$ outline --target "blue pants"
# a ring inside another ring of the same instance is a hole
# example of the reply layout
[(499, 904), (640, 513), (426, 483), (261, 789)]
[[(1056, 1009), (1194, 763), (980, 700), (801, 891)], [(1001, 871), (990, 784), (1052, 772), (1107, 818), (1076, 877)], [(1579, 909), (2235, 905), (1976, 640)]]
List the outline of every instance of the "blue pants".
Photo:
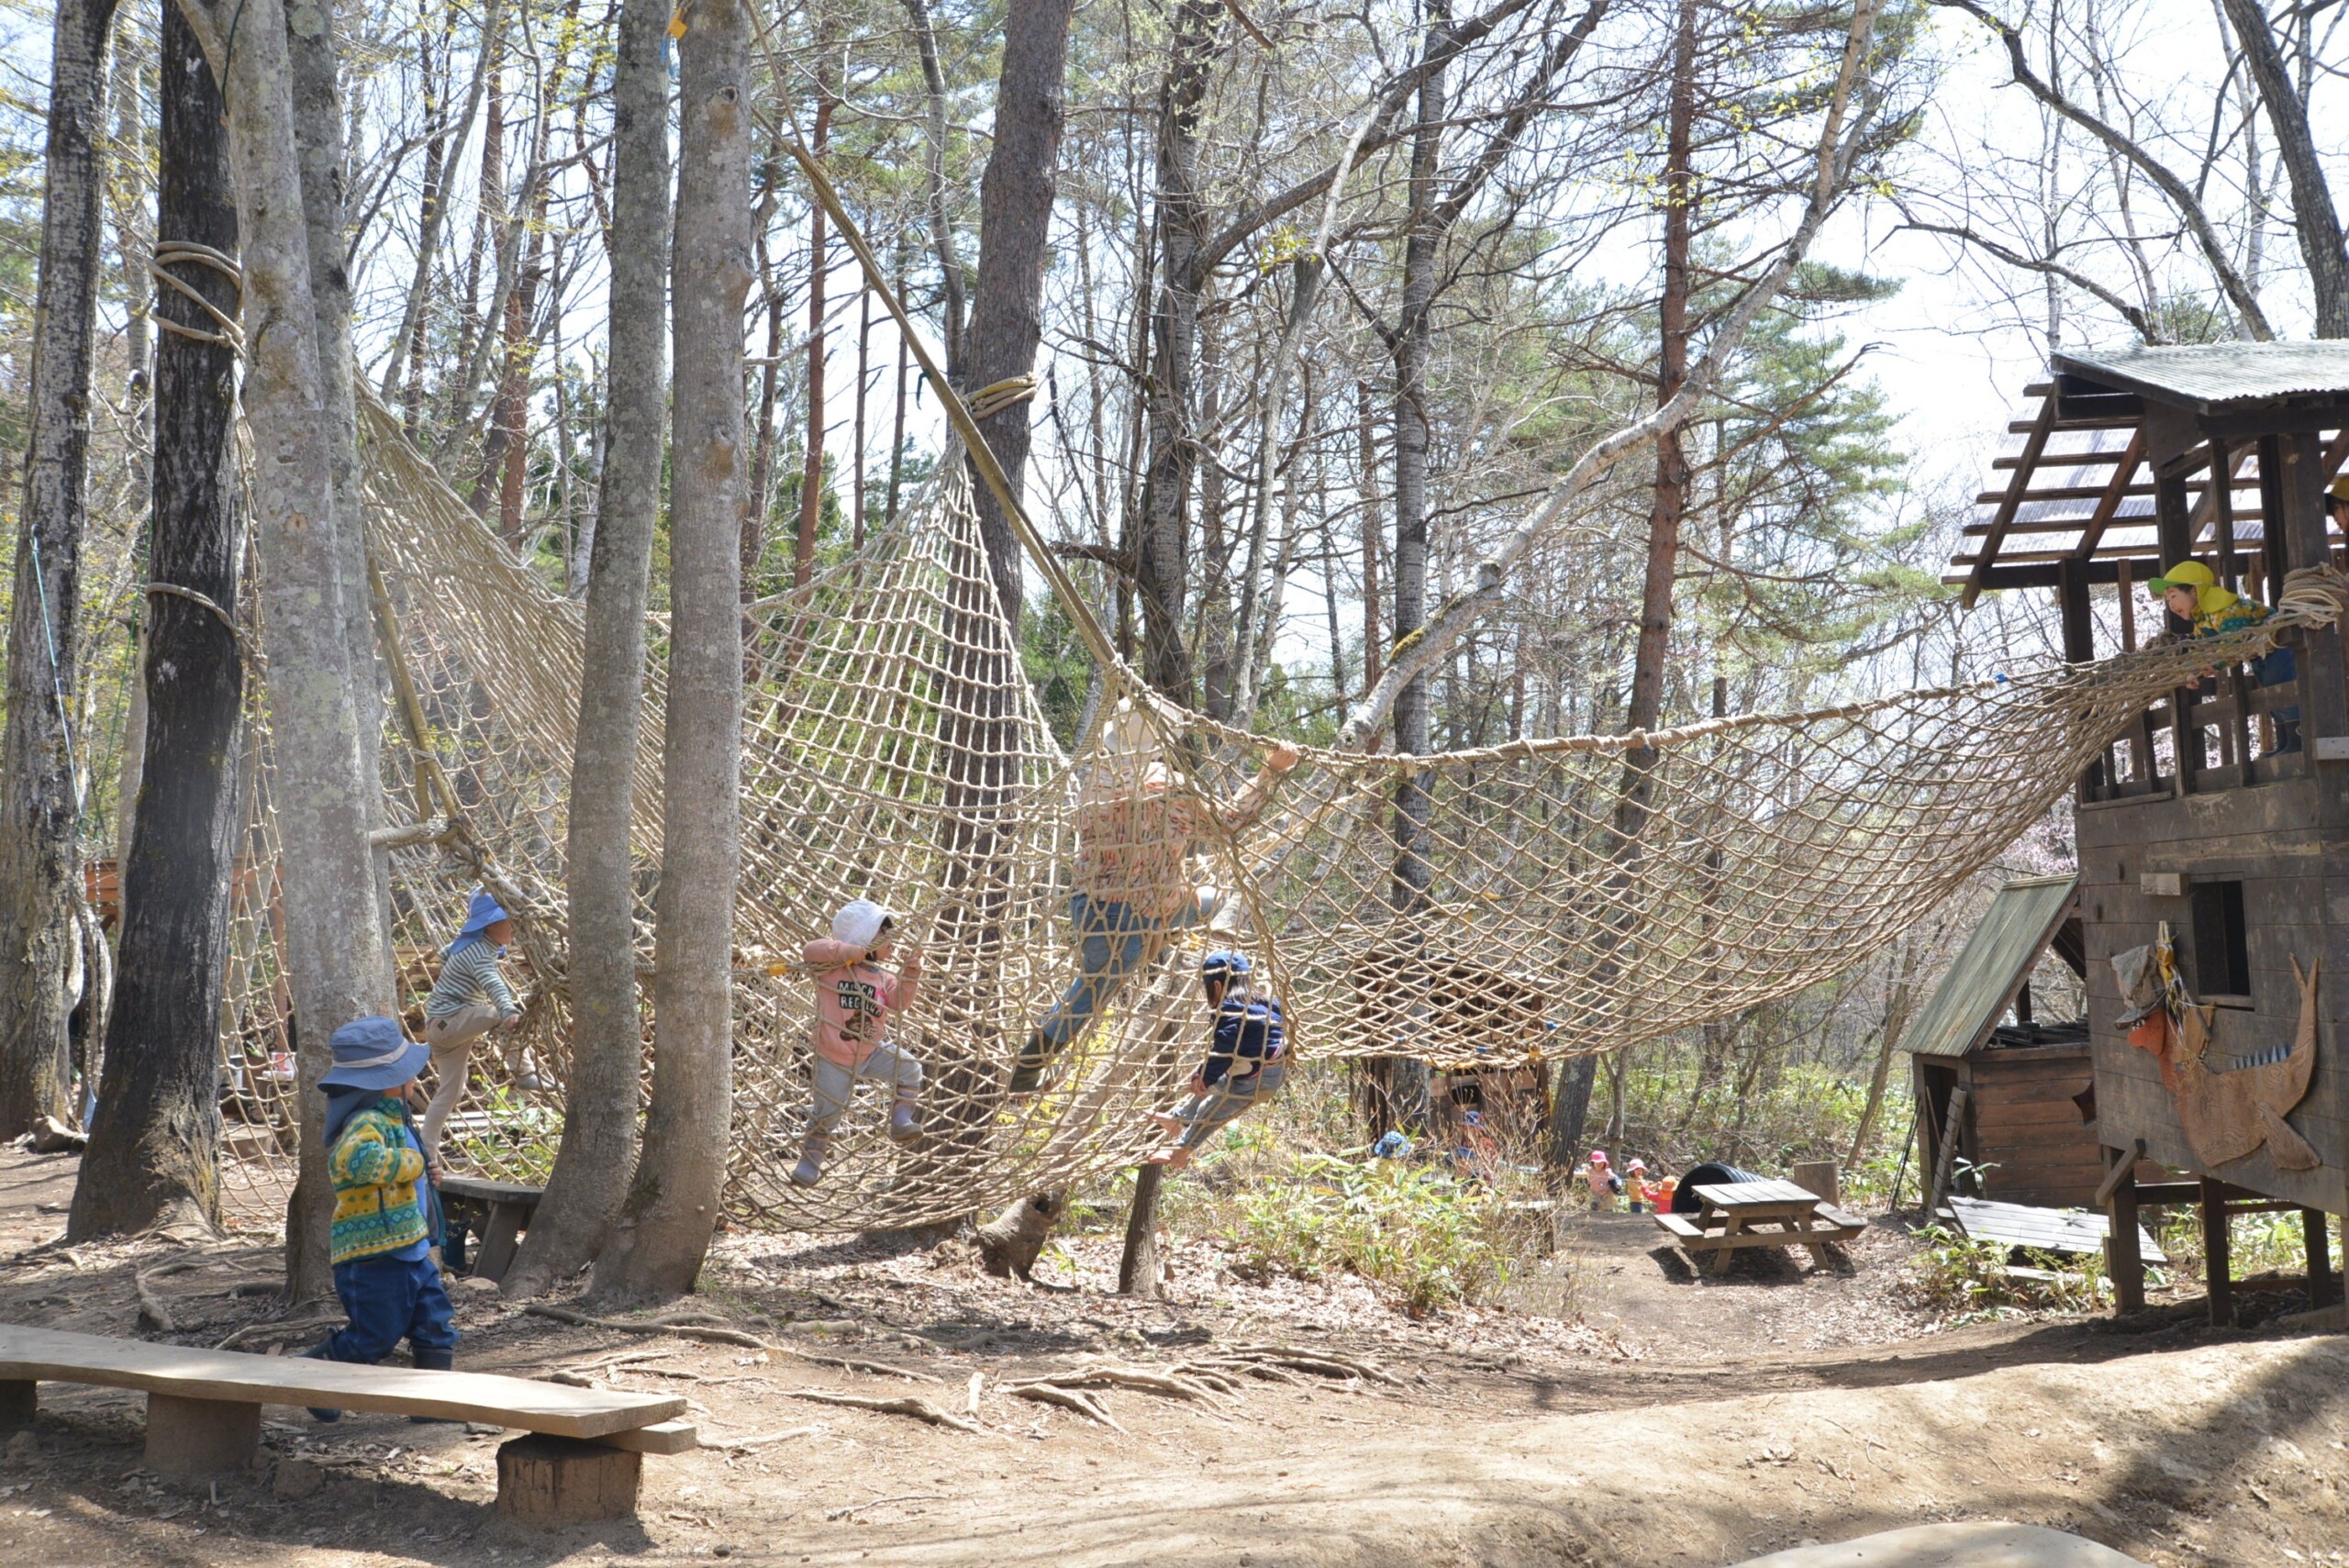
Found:
[(1186, 1126), (1177, 1141), (1181, 1147), (1197, 1150), (1222, 1127), (1277, 1095), (1285, 1080), (1286, 1063), (1276, 1060), (1246, 1075), (1233, 1073), (1199, 1095), (1186, 1098), (1173, 1113)]
[[(2294, 682), (2297, 678), (2297, 662), (2295, 651), (2290, 646), (2274, 648), (2253, 663), (2254, 681), (2257, 686), (2266, 687)], [(2277, 752), (2293, 752), (2301, 750), (2299, 724), (2301, 709), (2297, 706), (2274, 710), (2271, 716), (2277, 727)]]
[(428, 1254), (410, 1261), (382, 1254), (334, 1265), (336, 1290), (350, 1321), (326, 1341), (324, 1360), (368, 1364), (379, 1363), (405, 1337), (418, 1353), (452, 1351), (459, 1339), (452, 1307), (435, 1261)]
[(1195, 924), (1214, 906), (1197, 900), (1185, 904), (1165, 918), (1152, 918), (1124, 902), (1098, 900), (1078, 892), (1070, 896), (1070, 920), (1079, 946), (1079, 973), (1059, 1003), (1040, 1024), (1037, 1031), (1055, 1052), (1085, 1029), (1120, 990), (1151, 949), (1151, 938)]

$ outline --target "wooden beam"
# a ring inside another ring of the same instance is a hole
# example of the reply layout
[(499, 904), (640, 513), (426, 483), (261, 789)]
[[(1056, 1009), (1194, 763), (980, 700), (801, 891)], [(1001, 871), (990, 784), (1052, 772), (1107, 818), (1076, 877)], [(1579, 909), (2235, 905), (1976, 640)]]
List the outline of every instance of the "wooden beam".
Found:
[(2008, 530), (2011, 526), (2031, 476), (2040, 460), (2055, 420), (2056, 402), (2052, 394), (2043, 399), (2038, 416), (2029, 434), (2006, 495), (1990, 524), (1981, 553), (1981, 560), (1961, 597), (1964, 607), (1971, 608), (1981, 591), (1983, 574), (1998, 553)]
[(2142, 1140), (2132, 1149), (2107, 1151), (2116, 1162), (2101, 1198), (2108, 1216), (2107, 1272), (2114, 1285), (2116, 1315), (2124, 1316), (2143, 1310), (2144, 1265), (2139, 1242), (2139, 1220), (2133, 1175), (2143, 1148)]
[(2124, 496), (2136, 489), (2130, 483), (2144, 455), (2144, 437), (2141, 428), (2133, 433), (2121, 462), (2115, 471), (2085, 529), (2076, 553), (2087, 557), (2094, 556)]
[(2332, 1266), (2326, 1212), (2321, 1209), (2303, 1207), (2300, 1211), (2303, 1226), (2307, 1264), (2309, 1307), (2313, 1310), (2331, 1306), (2341, 1299), (2338, 1281)]
[(2232, 1328), (2235, 1323), (2232, 1289), (2229, 1220), (2223, 1194), (2225, 1184), (2206, 1176), (2202, 1179), (2201, 1217), (2206, 1263), (2206, 1286), (2210, 1322), (2216, 1328)]

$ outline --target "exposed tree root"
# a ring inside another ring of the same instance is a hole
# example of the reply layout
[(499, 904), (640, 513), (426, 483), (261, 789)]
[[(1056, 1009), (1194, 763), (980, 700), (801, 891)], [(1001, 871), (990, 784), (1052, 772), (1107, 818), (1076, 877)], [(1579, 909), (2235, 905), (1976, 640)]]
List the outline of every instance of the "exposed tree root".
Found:
[(525, 1307), (524, 1312), (574, 1325), (640, 1333), (664, 1333), (706, 1341), (750, 1348), (809, 1363), (923, 1382), (940, 1383), (944, 1380), (930, 1373), (890, 1363), (849, 1357), (834, 1357), (806, 1351), (737, 1329), (710, 1323), (707, 1313), (674, 1314), (635, 1321), (598, 1318), (557, 1306), (535, 1302)]
[(982, 1429), (971, 1421), (940, 1409), (917, 1396), (879, 1398), (846, 1395), (814, 1389), (781, 1390), (785, 1396), (818, 1403), (883, 1413), (910, 1416), (930, 1424), (978, 1434)]

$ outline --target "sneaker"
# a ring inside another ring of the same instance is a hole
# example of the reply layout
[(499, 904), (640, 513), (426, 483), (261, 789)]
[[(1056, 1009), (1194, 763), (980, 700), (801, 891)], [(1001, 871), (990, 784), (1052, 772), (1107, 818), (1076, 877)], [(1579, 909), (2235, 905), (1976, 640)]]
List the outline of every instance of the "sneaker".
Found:
[(820, 1162), (811, 1157), (803, 1155), (788, 1173), (789, 1179), (794, 1184), (805, 1187), (811, 1187), (818, 1184), (822, 1173)]
[(918, 1147), (923, 1139), (923, 1129), (916, 1114), (915, 1106), (910, 1102), (900, 1102), (893, 1109), (885, 1133), (892, 1142), (909, 1147)]
[(1031, 1034), (1023, 1045), (1008, 1086), (1008, 1093), (1015, 1096), (1038, 1093), (1044, 1085), (1045, 1075), (1054, 1052), (1041, 1032)]

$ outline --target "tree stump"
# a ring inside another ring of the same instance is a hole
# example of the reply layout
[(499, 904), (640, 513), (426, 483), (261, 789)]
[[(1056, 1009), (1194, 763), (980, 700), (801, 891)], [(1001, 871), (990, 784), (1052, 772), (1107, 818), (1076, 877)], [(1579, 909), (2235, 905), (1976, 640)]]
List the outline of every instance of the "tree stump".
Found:
[(498, 1486), (495, 1507), (499, 1515), (524, 1524), (543, 1527), (633, 1518), (639, 1498), (642, 1455), (594, 1442), (534, 1433), (504, 1443), (498, 1451)]
[(37, 1412), (37, 1383), (30, 1380), (0, 1380), (0, 1431), (9, 1431), (30, 1427), (35, 1423)]
[(145, 1463), (162, 1474), (198, 1475), (240, 1471), (247, 1468), (257, 1448), (262, 1407), (257, 1403), (191, 1399), (150, 1393), (147, 1406)]

